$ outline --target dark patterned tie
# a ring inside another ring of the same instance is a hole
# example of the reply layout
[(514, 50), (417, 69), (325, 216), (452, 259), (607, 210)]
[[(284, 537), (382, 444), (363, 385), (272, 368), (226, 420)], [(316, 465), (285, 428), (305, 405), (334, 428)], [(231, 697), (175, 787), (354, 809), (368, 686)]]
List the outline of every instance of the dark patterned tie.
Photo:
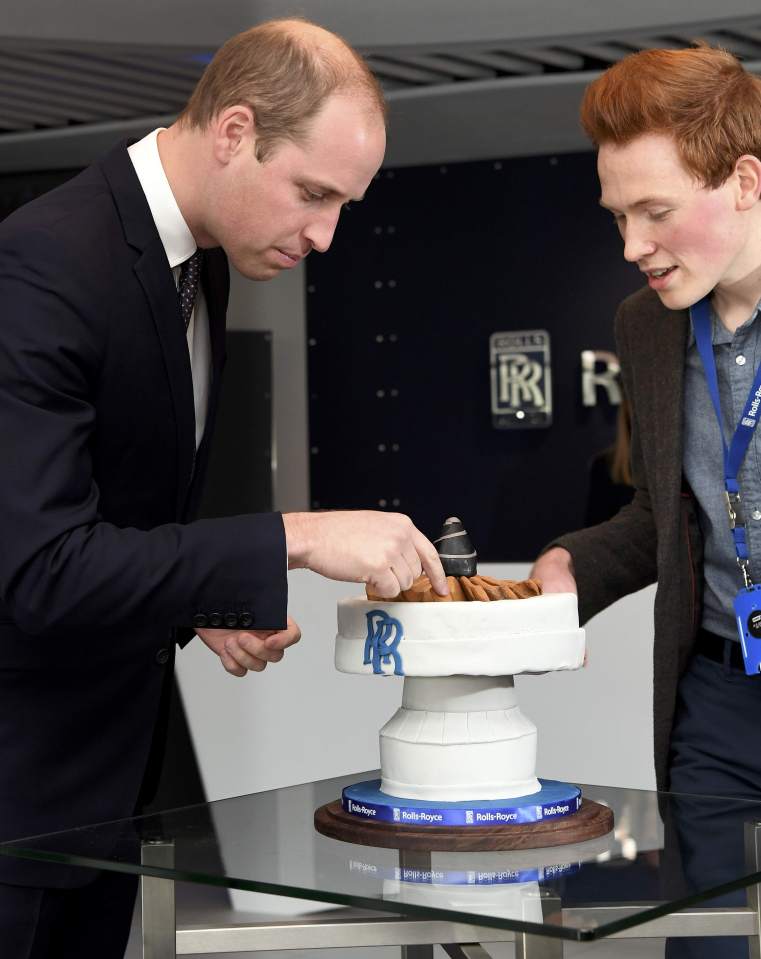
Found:
[(198, 290), (200, 279), (203, 251), (198, 248), (195, 253), (181, 265), (178, 293), (180, 307), (186, 330), (188, 329)]

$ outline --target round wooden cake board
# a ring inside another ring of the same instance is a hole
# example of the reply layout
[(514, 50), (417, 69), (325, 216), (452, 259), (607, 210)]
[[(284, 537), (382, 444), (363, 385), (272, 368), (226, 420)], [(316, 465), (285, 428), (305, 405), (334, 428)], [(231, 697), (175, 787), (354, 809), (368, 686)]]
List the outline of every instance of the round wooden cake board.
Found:
[(324, 805), (316, 810), (314, 820), (316, 830), (332, 838), (360, 845), (400, 849), (432, 851), (498, 851), (549, 847), (580, 842), (605, 835), (612, 830), (614, 821), (613, 813), (608, 807), (583, 798), (580, 810), (572, 815), (532, 823), (489, 826), (430, 826), (406, 825), (361, 819), (344, 811), (340, 799)]

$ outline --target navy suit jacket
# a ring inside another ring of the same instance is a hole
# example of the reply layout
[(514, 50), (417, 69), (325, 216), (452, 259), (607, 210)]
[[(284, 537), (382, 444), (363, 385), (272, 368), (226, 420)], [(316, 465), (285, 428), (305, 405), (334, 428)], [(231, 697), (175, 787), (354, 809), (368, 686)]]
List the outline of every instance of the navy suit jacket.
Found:
[[(229, 281), (226, 257), (221, 250), (207, 251), (202, 279), (210, 319), (212, 378), (206, 435), (196, 454), (191, 369), (175, 284), (155, 225), (124, 143), (74, 179), (13, 213), (0, 226), (0, 533), (0, 840), (133, 815), (146, 770), (175, 641), (191, 637), (193, 625), (216, 613), (256, 629), (286, 626), (287, 558), (281, 515), (263, 514), (191, 522), (200, 495), (224, 360), (224, 330)], [(0, 881), (39, 881), (24, 878), (0, 857)]]

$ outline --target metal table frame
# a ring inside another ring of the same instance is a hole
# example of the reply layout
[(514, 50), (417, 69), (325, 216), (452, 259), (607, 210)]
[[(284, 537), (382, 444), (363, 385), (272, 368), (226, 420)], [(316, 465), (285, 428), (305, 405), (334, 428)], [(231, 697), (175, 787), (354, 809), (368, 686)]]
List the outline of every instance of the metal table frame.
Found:
[[(564, 939), (440, 920), (406, 918), (384, 913), (373, 916), (331, 918), (322, 914), (309, 919), (283, 920), (210, 927), (201, 925), (176, 926), (174, 879), (143, 875), (141, 881), (143, 959), (175, 959), (179, 955), (372, 946), (400, 946), (402, 959), (432, 959), (433, 945), (440, 945), (452, 959), (489, 959), (482, 942), (514, 942), (516, 959), (562, 959)], [(748, 936), (751, 959), (761, 959), (761, 887), (754, 885), (747, 887), (748, 905), (735, 908), (694, 907), (676, 912), (612, 934), (606, 938), (648, 938), (702, 936)], [(559, 900), (549, 894), (542, 899), (543, 915), (560, 914), (563, 923), (573, 925), (580, 917), (603, 926), (641, 911), (642, 905), (563, 908)], [(172, 869), (174, 852), (172, 842), (152, 842), (142, 845), (142, 865)], [(753, 872), (761, 872), (761, 823), (747, 823), (746, 828), (746, 859)]]

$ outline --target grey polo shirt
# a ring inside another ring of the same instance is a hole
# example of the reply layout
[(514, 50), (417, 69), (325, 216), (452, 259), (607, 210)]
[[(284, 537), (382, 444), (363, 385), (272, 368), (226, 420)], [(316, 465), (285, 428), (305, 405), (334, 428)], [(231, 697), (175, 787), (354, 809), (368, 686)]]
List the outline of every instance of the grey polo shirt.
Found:
[[(683, 463), (684, 474), (697, 500), (700, 524), (704, 540), (704, 599), (702, 623), (704, 628), (724, 637), (738, 640), (732, 601), (744, 583), (737, 562), (724, 499), (724, 473), (721, 437), (694, 335), (691, 330), (688, 341), (685, 365), (683, 434), (684, 438)], [(751, 317), (732, 334), (726, 329), (712, 309), (713, 344), (726, 441), (730, 442), (745, 405), (761, 356), (761, 323), (758, 319), (759, 304)], [(761, 583), (761, 442), (757, 431), (753, 436), (738, 476), (745, 517), (751, 577), (755, 583)]]

